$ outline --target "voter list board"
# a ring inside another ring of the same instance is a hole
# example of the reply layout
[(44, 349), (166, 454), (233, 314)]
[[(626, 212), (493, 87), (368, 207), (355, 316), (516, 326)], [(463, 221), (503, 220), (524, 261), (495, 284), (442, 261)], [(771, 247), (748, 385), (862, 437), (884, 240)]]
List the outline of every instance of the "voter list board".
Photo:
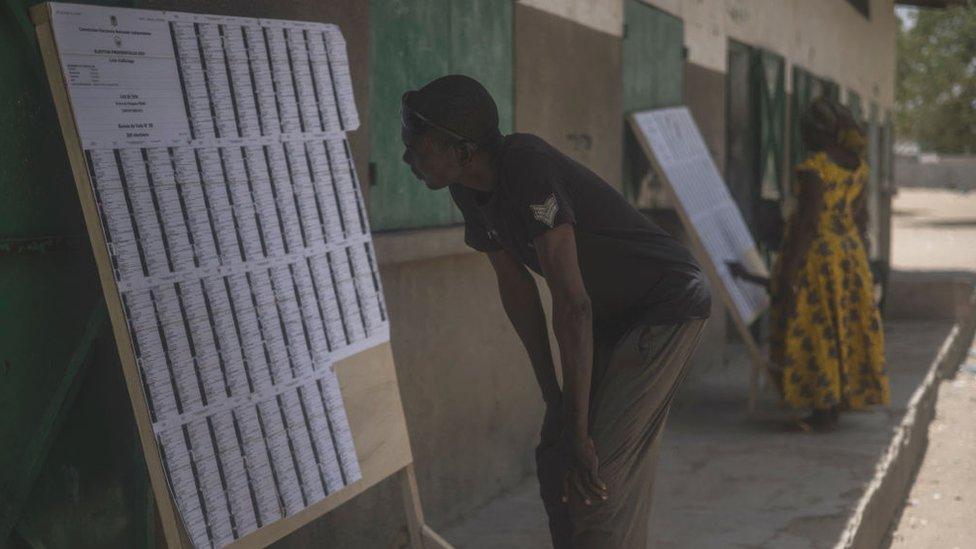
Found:
[(343, 37), (335, 25), (61, 4), (52, 4), (53, 33), (98, 212), (163, 467), (186, 532), (195, 546), (224, 546), (278, 519), (293, 515), (360, 478), (361, 472), (332, 363), (389, 339), (388, 323), (364, 206), (345, 133), (359, 126)]
[(632, 120), (640, 134), (639, 138), (646, 144), (676, 197), (690, 231), (697, 235), (732, 303), (740, 319), (749, 325), (769, 305), (768, 296), (764, 288), (732, 276), (727, 262), (740, 262), (754, 272), (765, 273), (765, 266), (759, 257), (755, 243), (738, 208), (716, 166), (687, 107), (678, 107), (641, 112), (632, 115)]

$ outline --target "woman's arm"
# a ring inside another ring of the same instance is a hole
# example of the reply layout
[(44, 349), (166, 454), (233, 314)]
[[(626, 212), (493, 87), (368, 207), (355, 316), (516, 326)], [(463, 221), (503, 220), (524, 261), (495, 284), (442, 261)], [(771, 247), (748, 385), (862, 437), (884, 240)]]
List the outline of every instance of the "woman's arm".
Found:
[(816, 172), (801, 169), (798, 173), (799, 191), (796, 216), (790, 234), (790, 240), (786, 244), (779, 276), (781, 277), (779, 287), (789, 296), (793, 294), (792, 288), (795, 283), (798, 272), (807, 253), (818, 231), (819, 218), (824, 205), (822, 181)]
[(751, 283), (765, 287), (768, 291), (770, 284), (770, 278), (749, 272), (742, 263), (735, 261), (733, 262), (727, 262), (727, 266), (731, 274), (736, 278), (740, 278)]
[(860, 191), (852, 204), (854, 220), (859, 234), (866, 250), (870, 250), (869, 236), (868, 233), (869, 211), (867, 205), (867, 197), (866, 186), (862, 186)]

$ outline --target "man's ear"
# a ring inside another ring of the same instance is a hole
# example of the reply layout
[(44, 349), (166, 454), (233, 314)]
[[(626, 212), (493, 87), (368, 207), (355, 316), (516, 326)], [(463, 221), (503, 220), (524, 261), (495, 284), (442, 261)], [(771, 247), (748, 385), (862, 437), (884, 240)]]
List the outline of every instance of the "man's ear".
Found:
[(473, 145), (469, 143), (459, 143), (456, 148), (457, 152), (457, 156), (459, 163), (463, 166), (467, 165), (470, 162), (473, 155)]

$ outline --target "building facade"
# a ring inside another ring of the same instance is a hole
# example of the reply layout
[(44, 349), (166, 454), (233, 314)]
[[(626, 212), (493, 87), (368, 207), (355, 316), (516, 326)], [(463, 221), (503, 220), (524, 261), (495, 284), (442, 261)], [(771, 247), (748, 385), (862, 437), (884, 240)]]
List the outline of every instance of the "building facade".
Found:
[[(502, 310), (488, 261), (464, 246), (459, 215), (446, 192), (430, 193), (401, 163), (399, 95), (445, 73), (465, 73), (485, 83), (498, 102), (503, 130), (536, 133), (598, 173), (671, 231), (684, 233), (627, 127), (626, 114), (650, 108), (689, 105), (749, 224), (764, 248), (772, 252), (783, 215), (790, 210), (791, 166), (801, 157), (796, 120), (805, 105), (820, 92), (834, 94), (861, 114), (871, 137), (873, 256), (882, 266), (887, 258), (890, 120), (893, 95), (896, 20), (889, 0), (337, 0), (138, 0), (114, 5), (339, 23), (346, 37), (362, 127), (349, 137), (369, 207), (392, 326), (392, 345), (426, 513), (435, 529), (452, 523), (534, 472), (533, 451), (544, 411), (526, 355)], [(6, 246), (0, 249), (0, 365), (0, 401), (8, 411), (0, 422), (0, 447), (15, 448), (0, 456), (0, 543), (8, 535), (27, 545), (66, 546), (83, 539), (90, 545), (144, 545), (155, 540), (154, 513), (109, 328), (97, 315), (100, 294), (68, 168), (26, 12), (29, 2), (9, 1), (0, 26), (0, 125), (9, 129), (0, 152), (0, 232)], [(313, 547), (327, 541), (341, 547), (391, 547), (406, 540), (397, 485), (384, 483), (277, 544), (283, 547)], [(729, 330), (722, 305), (716, 301), (708, 330), (695, 365), (720, 365)]]

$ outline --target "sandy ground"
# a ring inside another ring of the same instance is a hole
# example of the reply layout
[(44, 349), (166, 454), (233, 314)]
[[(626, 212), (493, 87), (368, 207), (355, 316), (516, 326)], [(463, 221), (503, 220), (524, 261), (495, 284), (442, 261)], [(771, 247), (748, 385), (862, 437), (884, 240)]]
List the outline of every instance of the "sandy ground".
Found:
[[(929, 446), (904, 510), (893, 534), (891, 547), (901, 549), (955, 548), (962, 549), (976, 546), (976, 421), (976, 345), (954, 380), (945, 381), (940, 385), (935, 419), (929, 427)], [(894, 268), (921, 270), (961, 270), (976, 271), (976, 194), (912, 189), (901, 190), (896, 198), (893, 249)]]
[(903, 270), (963, 270), (976, 271), (976, 192), (964, 193), (923, 189), (900, 189), (894, 203), (893, 214), (892, 268)]
[(936, 418), (929, 427), (929, 447), (899, 522), (894, 532), (891, 547), (899, 549), (943, 548), (965, 549), (973, 547), (976, 542), (976, 346), (970, 350), (970, 357), (954, 380), (944, 381), (939, 389)]

